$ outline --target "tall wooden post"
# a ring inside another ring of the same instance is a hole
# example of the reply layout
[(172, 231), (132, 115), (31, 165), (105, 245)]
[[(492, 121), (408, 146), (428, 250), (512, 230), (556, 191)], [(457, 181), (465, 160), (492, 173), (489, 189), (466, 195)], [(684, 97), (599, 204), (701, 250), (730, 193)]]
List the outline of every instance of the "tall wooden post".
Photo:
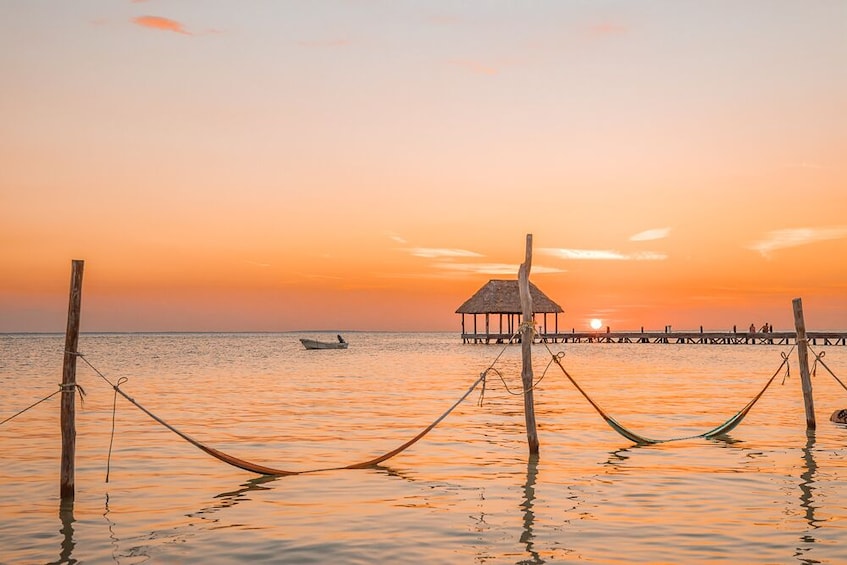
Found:
[(807, 430), (814, 430), (816, 426), (812, 388), (808, 360), (808, 348), (804, 318), (801, 298), (795, 298), (793, 301), (793, 308), (796, 333), (796, 342), (800, 368), (802, 388), (803, 392), (806, 418)]
[(534, 400), (532, 387), (533, 383), (533, 372), (531, 360), (531, 347), (533, 339), (533, 310), (532, 299), (529, 288), (529, 277), (532, 259), (532, 235), (527, 233), (526, 242), (526, 258), (524, 263), (519, 266), (519, 290), (523, 319), (521, 335), (522, 357), (522, 378), (527, 437), (530, 454), (537, 455), (539, 451), (539, 447), (534, 410)]
[(62, 448), (61, 461), (60, 495), (63, 500), (73, 499), (75, 495), (74, 481), (75, 477), (74, 463), (75, 459), (75, 405), (77, 353), (81, 305), (82, 281), (84, 261), (73, 259), (66, 334), (63, 369), (61, 405), (61, 419)]

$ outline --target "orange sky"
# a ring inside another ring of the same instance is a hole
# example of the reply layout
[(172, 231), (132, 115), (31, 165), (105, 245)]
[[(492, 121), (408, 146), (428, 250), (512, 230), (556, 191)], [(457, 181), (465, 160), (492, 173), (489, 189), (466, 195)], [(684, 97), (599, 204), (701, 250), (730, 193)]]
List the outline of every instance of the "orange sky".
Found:
[(160, 1), (3, 2), (0, 6), (0, 118), (0, 331), (64, 331), (71, 259), (85, 259), (82, 331), (277, 330), (459, 330), (458, 306), (491, 278), (515, 278), (528, 232), (534, 238), (533, 282), (567, 310), (559, 326), (584, 330), (595, 316), (614, 329), (727, 328), (769, 321), (779, 330), (793, 327), (791, 300), (802, 297), (809, 329), (847, 329), (847, 41), (847, 2), (832, 1), (594, 2), (464, 2), (391, 3), (362, 1), (223, 3)]

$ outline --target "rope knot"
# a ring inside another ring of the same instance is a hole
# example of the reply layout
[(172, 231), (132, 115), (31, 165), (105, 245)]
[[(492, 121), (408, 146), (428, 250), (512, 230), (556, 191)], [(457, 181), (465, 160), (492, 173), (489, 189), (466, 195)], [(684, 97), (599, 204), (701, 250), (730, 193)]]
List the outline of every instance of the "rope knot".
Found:
[(59, 383), (59, 388), (61, 392), (73, 392), (78, 390), (80, 394), (80, 403), (84, 405), (84, 398), (86, 395), (86, 393), (82, 386), (77, 383)]
[(59, 383), (59, 387), (62, 392), (71, 392), (77, 389), (80, 393), (81, 397), (85, 397), (86, 393), (82, 386), (77, 383)]

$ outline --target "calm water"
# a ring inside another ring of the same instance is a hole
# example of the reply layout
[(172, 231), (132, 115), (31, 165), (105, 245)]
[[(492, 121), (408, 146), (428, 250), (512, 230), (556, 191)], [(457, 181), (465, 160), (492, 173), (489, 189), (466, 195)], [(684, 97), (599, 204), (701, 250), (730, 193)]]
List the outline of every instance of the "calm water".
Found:
[[(0, 427), (0, 562), (5, 563), (682, 563), (847, 563), (847, 430), (827, 421), (832, 410), (847, 407), (847, 392), (821, 369), (813, 380), (819, 429), (807, 436), (796, 353), (792, 353), (790, 378), (778, 377), (742, 424), (722, 440), (696, 439), (638, 447), (613, 432), (555, 366), (544, 373), (550, 354), (538, 344), (532, 348), (535, 377), (545, 376), (534, 393), (542, 454), (536, 461), (528, 458), (522, 398), (509, 394), (500, 379), (489, 378), (481, 407), (479, 388), (422, 441), (376, 468), (317, 472), (285, 477), (261, 477), (214, 460), (118, 397), (108, 484), (106, 480), (114, 391), (81, 360), (77, 378), (87, 394), (77, 409), (76, 499), (64, 509), (58, 499), (60, 448), (58, 395)], [(347, 351), (305, 351), (296, 339), (309, 334), (256, 334), (82, 335), (78, 349), (111, 381), (127, 378), (121, 389), (163, 419), (198, 440), (242, 459), (293, 471), (349, 465), (386, 453), (420, 432), (462, 396), (504, 347), (462, 344), (455, 333), (349, 333)], [(566, 351), (565, 366), (595, 400), (622, 424), (648, 437), (671, 438), (704, 432), (728, 419), (752, 399), (779, 366), (784, 346), (754, 346), (559, 344), (550, 348)], [(63, 336), (0, 335), (0, 421), (53, 392), (61, 378)], [(520, 345), (508, 346), (496, 366), (511, 389), (520, 389)], [(847, 383), (847, 347), (816, 348), (836, 375)]]

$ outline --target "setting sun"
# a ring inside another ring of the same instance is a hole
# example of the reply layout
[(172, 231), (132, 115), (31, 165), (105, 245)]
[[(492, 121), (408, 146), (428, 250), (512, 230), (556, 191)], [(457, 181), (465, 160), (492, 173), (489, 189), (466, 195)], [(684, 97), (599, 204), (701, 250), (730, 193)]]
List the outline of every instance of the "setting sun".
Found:
[(602, 320), (595, 318), (590, 320), (590, 327), (595, 330), (599, 330), (602, 326), (603, 324)]

